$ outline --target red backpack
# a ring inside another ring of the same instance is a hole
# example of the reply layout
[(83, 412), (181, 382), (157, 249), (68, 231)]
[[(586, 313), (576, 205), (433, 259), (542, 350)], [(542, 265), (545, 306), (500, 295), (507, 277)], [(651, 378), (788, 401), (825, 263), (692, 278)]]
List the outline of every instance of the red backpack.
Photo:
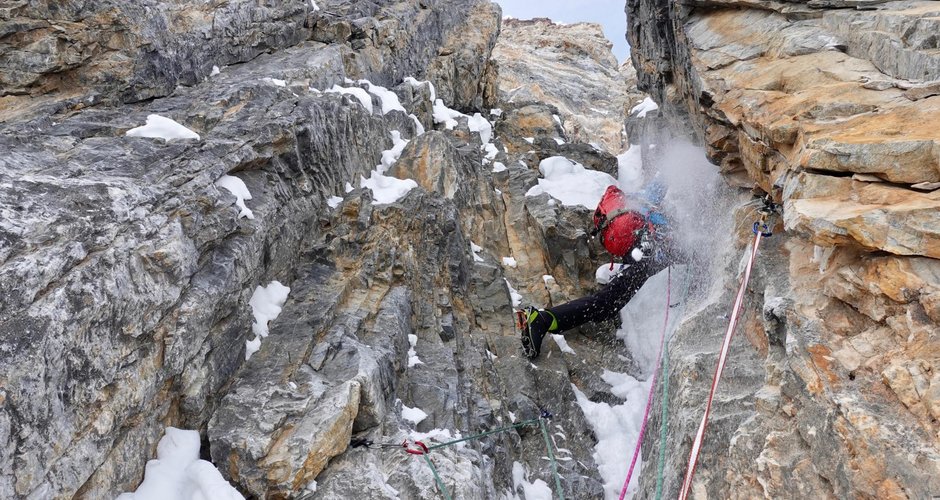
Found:
[(607, 189), (596, 208), (593, 219), (595, 228), (593, 234), (600, 233), (600, 239), (606, 250), (614, 256), (623, 258), (634, 247), (637, 231), (643, 228), (646, 224), (645, 218), (635, 211), (628, 209), (626, 205), (626, 196), (624, 192), (615, 186), (611, 185)]

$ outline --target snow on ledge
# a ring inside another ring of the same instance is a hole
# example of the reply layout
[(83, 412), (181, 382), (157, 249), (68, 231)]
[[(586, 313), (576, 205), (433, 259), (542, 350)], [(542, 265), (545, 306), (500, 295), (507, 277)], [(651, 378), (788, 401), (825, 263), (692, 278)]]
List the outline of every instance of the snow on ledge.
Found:
[(173, 120), (156, 114), (152, 114), (147, 116), (145, 125), (128, 130), (124, 135), (131, 137), (160, 138), (168, 141), (180, 139), (191, 139), (200, 140), (200, 135)]
[(145, 477), (135, 492), (118, 495), (117, 500), (151, 500), (184, 499), (244, 500), (243, 496), (225, 480), (217, 468), (210, 462), (199, 459), (200, 437), (197, 431), (167, 427), (157, 446), (157, 458), (148, 461), (145, 468)]

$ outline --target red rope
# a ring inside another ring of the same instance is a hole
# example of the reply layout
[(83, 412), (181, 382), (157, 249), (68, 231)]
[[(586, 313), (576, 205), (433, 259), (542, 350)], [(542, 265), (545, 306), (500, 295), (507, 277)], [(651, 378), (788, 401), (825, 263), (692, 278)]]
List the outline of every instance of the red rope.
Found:
[(640, 431), (631, 462), (626, 478), (619, 496), (619, 500), (623, 500), (626, 494), (641, 448), (653, 400), (653, 396), (656, 384), (658, 374), (660, 370), (665, 338), (669, 320), (669, 314), (671, 299), (671, 266), (667, 270), (667, 283), (665, 317), (661, 335), (661, 339), (657, 361), (652, 376), (647, 405), (645, 411)]
[(755, 231), (755, 237), (753, 245), (741, 283), (739, 287), (728, 326), (718, 360), (714, 377), (704, 413), (694, 440), (690, 454), (688, 465), (679, 500), (686, 500), (690, 494), (693, 477), (702, 445), (713, 400), (727, 357), (730, 347), (730, 343), (736, 326), (746, 289), (762, 235), (760, 231)]

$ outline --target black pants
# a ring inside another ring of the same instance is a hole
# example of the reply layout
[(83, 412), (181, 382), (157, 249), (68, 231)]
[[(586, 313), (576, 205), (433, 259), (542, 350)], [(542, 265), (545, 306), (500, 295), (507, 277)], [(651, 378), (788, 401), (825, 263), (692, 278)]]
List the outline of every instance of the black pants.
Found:
[(666, 267), (667, 263), (657, 263), (652, 259), (646, 259), (631, 265), (615, 277), (594, 294), (571, 301), (549, 309), (557, 321), (559, 331), (565, 331), (579, 326), (587, 322), (598, 322), (615, 318), (621, 309), (629, 302), (648, 279)]

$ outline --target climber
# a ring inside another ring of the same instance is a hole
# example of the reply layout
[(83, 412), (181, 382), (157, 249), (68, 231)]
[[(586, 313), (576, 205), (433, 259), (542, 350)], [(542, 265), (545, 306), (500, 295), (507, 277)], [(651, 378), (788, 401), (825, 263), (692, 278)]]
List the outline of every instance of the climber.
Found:
[(531, 359), (538, 357), (543, 339), (547, 332), (563, 332), (590, 321), (597, 322), (613, 319), (649, 278), (665, 268), (676, 260), (678, 252), (673, 243), (666, 235), (666, 219), (659, 207), (665, 195), (665, 187), (655, 178), (641, 192), (629, 197), (615, 186), (609, 186), (600, 201), (594, 214), (594, 230), (591, 235), (599, 235), (603, 245), (613, 257), (622, 259), (624, 264), (620, 272), (596, 293), (551, 308), (541, 309), (529, 307), (519, 313), (518, 321), (522, 334), (522, 345), (524, 354)]

